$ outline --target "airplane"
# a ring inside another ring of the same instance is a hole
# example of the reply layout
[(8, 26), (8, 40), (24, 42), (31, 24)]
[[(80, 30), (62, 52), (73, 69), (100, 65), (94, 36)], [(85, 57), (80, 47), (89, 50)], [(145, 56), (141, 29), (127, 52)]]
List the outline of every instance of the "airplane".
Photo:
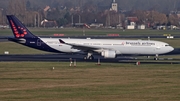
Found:
[(85, 39), (57, 38), (43, 38), (36, 36), (29, 31), (22, 23), (18, 18), (13, 15), (7, 15), (7, 18), (11, 27), (14, 37), (10, 38), (8, 38), (8, 40), (27, 46), (33, 48), (41, 50), (50, 52), (63, 53), (77, 53), (84, 54), (88, 55), (83, 58), (86, 59), (94, 59), (93, 54), (97, 53), (104, 57), (105, 58), (115, 58), (119, 55), (138, 55), (151, 56), (155, 56), (155, 60), (157, 60), (159, 55), (168, 53), (174, 50), (174, 48), (167, 43), (159, 41), (147, 40), (129, 40), (109, 39)]

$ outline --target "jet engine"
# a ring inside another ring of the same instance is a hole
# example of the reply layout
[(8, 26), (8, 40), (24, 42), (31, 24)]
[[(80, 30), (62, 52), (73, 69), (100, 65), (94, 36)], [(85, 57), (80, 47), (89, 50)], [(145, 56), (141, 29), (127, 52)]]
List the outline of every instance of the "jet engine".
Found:
[(101, 52), (101, 55), (105, 57), (103, 58), (115, 58), (116, 56), (116, 52), (112, 50), (105, 50)]

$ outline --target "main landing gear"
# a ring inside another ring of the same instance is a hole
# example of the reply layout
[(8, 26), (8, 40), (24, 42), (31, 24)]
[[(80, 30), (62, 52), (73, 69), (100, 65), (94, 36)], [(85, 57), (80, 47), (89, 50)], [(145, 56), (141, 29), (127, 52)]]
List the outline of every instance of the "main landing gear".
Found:
[(155, 55), (154, 60), (158, 60), (159, 58), (158, 59), (158, 54), (156, 54), (156, 57)]
[(84, 60), (93, 60), (94, 58), (92, 53), (88, 53), (87, 56), (84, 57)]

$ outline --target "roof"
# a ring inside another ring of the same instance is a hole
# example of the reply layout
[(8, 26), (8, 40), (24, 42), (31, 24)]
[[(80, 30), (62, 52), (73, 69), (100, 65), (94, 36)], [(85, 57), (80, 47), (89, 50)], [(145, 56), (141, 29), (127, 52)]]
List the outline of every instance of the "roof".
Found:
[(133, 22), (137, 22), (138, 20), (138, 18), (136, 17), (127, 17), (127, 20)]

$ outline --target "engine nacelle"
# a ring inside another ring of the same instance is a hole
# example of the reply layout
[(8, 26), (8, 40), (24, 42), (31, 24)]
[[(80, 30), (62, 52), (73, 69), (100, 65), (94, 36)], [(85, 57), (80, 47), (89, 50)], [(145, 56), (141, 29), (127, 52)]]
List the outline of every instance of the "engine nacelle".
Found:
[(103, 50), (105, 51), (101, 52), (101, 55), (105, 57), (103, 58), (115, 58), (116, 56), (116, 52), (112, 50)]

